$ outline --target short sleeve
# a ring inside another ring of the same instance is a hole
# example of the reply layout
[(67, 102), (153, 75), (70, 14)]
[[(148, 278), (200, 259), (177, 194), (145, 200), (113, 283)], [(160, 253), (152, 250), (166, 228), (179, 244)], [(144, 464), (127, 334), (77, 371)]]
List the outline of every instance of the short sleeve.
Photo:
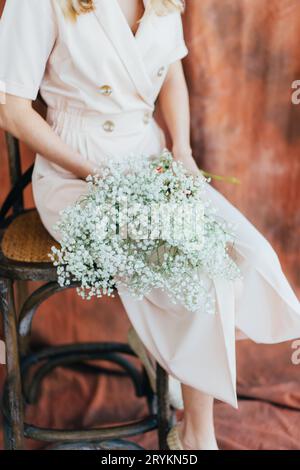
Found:
[(181, 13), (177, 12), (173, 13), (172, 14), (174, 22), (174, 29), (173, 29), (175, 37), (174, 38), (174, 46), (172, 51), (169, 57), (169, 62), (171, 63), (183, 58), (189, 53), (185, 40)]
[(55, 14), (52, 0), (6, 0), (5, 7), (0, 22), (0, 80), (5, 88), (6, 93), (33, 100), (36, 99), (44, 74), (47, 62), (56, 40), (57, 31)]

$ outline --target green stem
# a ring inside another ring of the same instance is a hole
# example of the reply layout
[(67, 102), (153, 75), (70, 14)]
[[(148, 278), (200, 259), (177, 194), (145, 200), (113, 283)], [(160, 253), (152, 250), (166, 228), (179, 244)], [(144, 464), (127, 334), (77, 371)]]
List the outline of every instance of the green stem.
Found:
[(206, 176), (216, 180), (229, 182), (235, 184), (239, 184), (241, 183), (239, 179), (235, 177), (231, 176), (224, 176), (213, 174), (209, 172), (203, 171), (205, 170), (200, 170), (204, 176)]

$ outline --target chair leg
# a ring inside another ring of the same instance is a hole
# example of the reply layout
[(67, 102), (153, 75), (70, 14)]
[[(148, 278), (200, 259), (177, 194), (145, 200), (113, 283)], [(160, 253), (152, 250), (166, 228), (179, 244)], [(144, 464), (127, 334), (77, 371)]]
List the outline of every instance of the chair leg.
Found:
[(16, 311), (19, 313), (25, 301), (28, 297), (29, 295), (28, 282), (26, 281), (15, 281), (15, 287), (14, 292), (15, 290), (16, 304)]
[(159, 450), (168, 450), (167, 443), (167, 434), (169, 430), (170, 426), (171, 415), (169, 401), (168, 379), (168, 375), (164, 369), (157, 362), (156, 367), (157, 399), (157, 410), (158, 426), (158, 430)]
[(12, 440), (11, 433), (11, 427), (9, 422), (5, 416), (3, 416), (3, 433), (4, 449), (7, 450), (11, 450), (11, 438)]
[(7, 375), (6, 382), (7, 398), (4, 405), (7, 403), (6, 430), (6, 445), (8, 449), (13, 450), (24, 449), (24, 430), (23, 407), (22, 387), (21, 382), (20, 366), (18, 345), (16, 317), (13, 290), (13, 281), (6, 279), (0, 279), (0, 311), (2, 312), (4, 329), (4, 334), (6, 346), (6, 365)]

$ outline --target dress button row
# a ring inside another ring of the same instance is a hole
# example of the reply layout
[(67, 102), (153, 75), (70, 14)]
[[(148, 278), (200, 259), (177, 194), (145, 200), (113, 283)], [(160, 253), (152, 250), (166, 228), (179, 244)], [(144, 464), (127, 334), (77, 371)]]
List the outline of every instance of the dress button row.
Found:
[(159, 77), (163, 76), (163, 75), (165, 71), (165, 66), (163, 66), (159, 68), (157, 72), (157, 74)]
[(150, 112), (146, 111), (144, 114), (143, 122), (146, 124), (148, 124), (150, 122), (151, 114)]
[[(109, 119), (102, 124), (104, 131), (109, 133), (113, 132), (115, 128), (115, 123)], [(143, 121), (146, 126), (150, 121), (152, 116), (152, 113), (149, 111), (144, 112)]]
[[(115, 123), (109, 119), (102, 124), (104, 131), (109, 133), (113, 132), (115, 128)], [(100, 92), (103, 96), (107, 96), (107, 97), (111, 96), (112, 92), (112, 90), (111, 86), (107, 85), (104, 85), (99, 88)]]

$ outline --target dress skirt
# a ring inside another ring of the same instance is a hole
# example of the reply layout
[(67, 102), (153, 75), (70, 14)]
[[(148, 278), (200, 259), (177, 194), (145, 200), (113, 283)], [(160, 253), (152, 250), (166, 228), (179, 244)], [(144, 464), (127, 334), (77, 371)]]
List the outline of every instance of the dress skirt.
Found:
[[(249, 338), (258, 343), (276, 343), (300, 337), (300, 304), (282, 270), (277, 254), (267, 240), (241, 212), (207, 182), (206, 195), (219, 210), (223, 218), (235, 224), (237, 238), (234, 245), (233, 256), (241, 271), (243, 279), (235, 281), (204, 279), (216, 299), (216, 315), (206, 315), (200, 311), (190, 312), (180, 304), (174, 305), (166, 293), (159, 289), (155, 289), (141, 300), (135, 300), (124, 287), (119, 290), (120, 298), (131, 322), (149, 352), (171, 376), (183, 382), (237, 408), (235, 340), (244, 337)], [(110, 158), (124, 158), (131, 153), (142, 159), (160, 152), (165, 146), (165, 135), (154, 119), (146, 123), (138, 113), (131, 113), (124, 119), (131, 132), (124, 132), (124, 127), (116, 125), (116, 132), (109, 133), (99, 125), (97, 116), (86, 116), (83, 111), (69, 113), (49, 109), (47, 119), (54, 131), (85, 159), (102, 164)], [(61, 236), (53, 230), (53, 224), (57, 222), (60, 210), (75, 202), (77, 198), (87, 190), (87, 183), (77, 178), (71, 173), (37, 155), (32, 178), (33, 196), (42, 221), (48, 231), (58, 242)]]

